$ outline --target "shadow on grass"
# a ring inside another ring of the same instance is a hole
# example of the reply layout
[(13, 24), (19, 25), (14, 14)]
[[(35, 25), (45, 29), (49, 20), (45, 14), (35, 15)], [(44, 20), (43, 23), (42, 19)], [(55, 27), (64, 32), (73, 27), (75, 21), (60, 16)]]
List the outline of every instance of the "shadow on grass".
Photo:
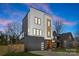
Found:
[(10, 52), (4, 55), (5, 56), (41, 56), (41, 55), (29, 53), (30, 52), (21, 52), (13, 53), (15, 52)]

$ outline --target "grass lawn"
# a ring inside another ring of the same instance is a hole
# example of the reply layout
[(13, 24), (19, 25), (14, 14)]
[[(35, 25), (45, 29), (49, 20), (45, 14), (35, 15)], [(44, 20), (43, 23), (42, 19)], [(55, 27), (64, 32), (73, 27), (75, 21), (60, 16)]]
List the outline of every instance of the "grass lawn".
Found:
[[(22, 52), (12, 53), (10, 52), (4, 55), (5, 56), (43, 56), (38, 54), (27, 52)], [(79, 48), (66, 49), (64, 48), (58, 48), (54, 51), (59, 52), (72, 52), (75, 53), (73, 52), (79, 53)], [(52, 50), (52, 52), (53, 52), (53, 51)]]
[(65, 48), (58, 48), (57, 47), (56, 52), (65, 52), (66, 51)]
[(54, 51), (59, 52), (70, 52), (68, 51), (73, 52), (79, 53), (79, 48), (74, 48), (68, 49), (62, 48), (58, 48)]
[(8, 53), (3, 56), (41, 56), (41, 55), (29, 53), (30, 52), (19, 52), (15, 53)]

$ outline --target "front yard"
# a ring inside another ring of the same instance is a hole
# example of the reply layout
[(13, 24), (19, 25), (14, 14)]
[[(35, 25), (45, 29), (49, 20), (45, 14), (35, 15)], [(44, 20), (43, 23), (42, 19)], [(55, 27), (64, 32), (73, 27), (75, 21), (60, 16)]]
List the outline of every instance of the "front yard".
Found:
[(54, 51), (59, 52), (74, 52), (79, 53), (79, 48), (73, 48), (69, 49), (63, 48), (58, 48)]
[(55, 49), (57, 50), (51, 51), (50, 50), (48, 51), (44, 50), (46, 51), (33, 51), (23, 52), (11, 53), (11, 52), (4, 55), (5, 56), (79, 56), (79, 48), (75, 49), (68, 49), (60, 48)]
[(46, 50), (44, 51), (33, 51), (21, 52), (15, 52), (17, 53), (12, 52), (8, 52), (4, 54), (4, 53), (6, 49), (4, 50), (3, 48), (4, 52), (3, 53), (1, 49), (0, 52), (1, 54), (2, 52), (4, 56), (64, 56), (68, 55), (66, 56), (70, 55), (75, 56), (79, 56), (79, 48), (73, 49), (66, 49), (62, 48), (58, 48), (53, 51), (49, 51), (51, 50), (47, 51)]
[(42, 55), (35, 54), (28, 52), (23, 52), (11, 53), (12, 52), (4, 54), (4, 56), (40, 56)]

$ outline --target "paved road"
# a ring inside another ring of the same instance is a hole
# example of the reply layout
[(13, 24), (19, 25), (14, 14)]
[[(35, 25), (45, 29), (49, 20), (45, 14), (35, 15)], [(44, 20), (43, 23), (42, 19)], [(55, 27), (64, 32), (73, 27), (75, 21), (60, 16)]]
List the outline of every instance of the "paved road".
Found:
[(37, 54), (45, 56), (79, 56), (79, 53), (71, 52), (61, 52), (49, 51), (28, 51), (31, 53)]

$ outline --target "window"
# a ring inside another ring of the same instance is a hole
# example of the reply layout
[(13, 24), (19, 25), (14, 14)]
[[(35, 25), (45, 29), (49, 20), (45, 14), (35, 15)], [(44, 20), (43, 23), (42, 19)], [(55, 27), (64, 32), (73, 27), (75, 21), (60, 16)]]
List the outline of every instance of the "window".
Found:
[(39, 30), (37, 28), (37, 35), (39, 35)]
[(41, 30), (39, 29), (37, 29), (37, 35), (41, 36)]
[(35, 16), (35, 21), (34, 19), (35, 24), (41, 24), (41, 19), (36, 17)]
[(71, 36), (69, 36), (69, 39), (71, 39)]
[(39, 29), (33, 29), (33, 35), (36, 35), (41, 36), (42, 35), (42, 31)]
[(47, 36), (50, 37), (51, 35), (50, 31), (48, 31)]
[(30, 31), (28, 27), (28, 33)]
[(38, 24), (41, 24), (41, 19), (39, 17), (38, 22)]
[(50, 19), (48, 22), (48, 26), (52, 25), (51, 24)]
[(36, 29), (33, 29), (33, 34), (36, 35)]
[(38, 18), (35, 18), (34, 22), (35, 22), (36, 25), (38, 21), (37, 22)]
[(40, 29), (40, 37), (42, 35), (42, 31)]

